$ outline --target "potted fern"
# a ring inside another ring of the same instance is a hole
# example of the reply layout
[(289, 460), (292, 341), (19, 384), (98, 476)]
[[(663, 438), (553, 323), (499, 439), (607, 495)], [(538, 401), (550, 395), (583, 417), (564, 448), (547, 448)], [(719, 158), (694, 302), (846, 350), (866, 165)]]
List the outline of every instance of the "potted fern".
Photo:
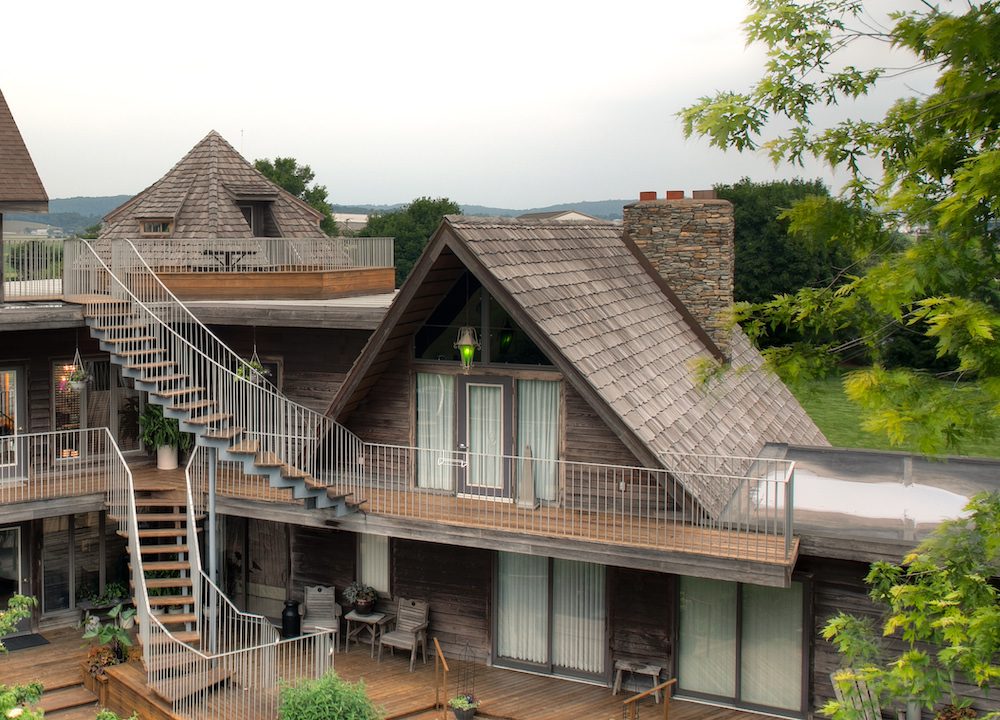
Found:
[(157, 456), (157, 469), (168, 470), (176, 469), (178, 465), (178, 449), (189, 450), (192, 444), (190, 434), (181, 432), (178, 421), (164, 416), (161, 406), (150, 403), (145, 406), (140, 419), (140, 441), (150, 451), (156, 450)]

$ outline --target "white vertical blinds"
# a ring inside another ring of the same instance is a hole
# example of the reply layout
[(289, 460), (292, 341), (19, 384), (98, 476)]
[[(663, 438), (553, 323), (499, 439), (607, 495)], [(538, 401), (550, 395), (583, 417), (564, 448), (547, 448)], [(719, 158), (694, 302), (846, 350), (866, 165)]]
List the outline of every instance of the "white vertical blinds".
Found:
[(793, 582), (789, 589), (742, 585), (741, 699), (747, 703), (798, 711), (801, 705), (803, 626), (803, 585)]
[(518, 445), (517, 454), (522, 457), (530, 457), (531, 474), (526, 469), (528, 463), (521, 460), (520, 481), (526, 481), (533, 475), (536, 498), (547, 500), (556, 500), (558, 476), (557, 466), (560, 408), (560, 383), (556, 381), (534, 380), (517, 380)]
[(469, 453), (468, 484), (481, 487), (498, 488), (502, 486), (503, 480), (502, 468), (503, 456), (503, 387), (498, 385), (467, 384), (468, 434), (467, 441)]
[(362, 533), (358, 535), (359, 541), (359, 562), (358, 581), (371, 586), (381, 593), (389, 593), (389, 537)]
[(605, 660), (605, 568), (601, 565), (555, 559), (553, 563), (552, 642), (553, 664), (559, 667), (599, 674), (604, 672)]
[(417, 459), (417, 487), (440, 489), (452, 489), (452, 465), (437, 462), (444, 457), (450, 457), (455, 447), (454, 432), (455, 382), (453, 376), (427, 373), (417, 373), (416, 382), (417, 421), (416, 444), (419, 449)]
[(679, 685), (686, 690), (724, 697), (734, 697), (736, 684), (736, 612), (737, 584), (729, 582), (683, 576), (680, 582), (680, 628), (678, 666)]
[(498, 621), (497, 651), (500, 656), (520, 661), (543, 664), (548, 662), (548, 558), (501, 552), (499, 556)]

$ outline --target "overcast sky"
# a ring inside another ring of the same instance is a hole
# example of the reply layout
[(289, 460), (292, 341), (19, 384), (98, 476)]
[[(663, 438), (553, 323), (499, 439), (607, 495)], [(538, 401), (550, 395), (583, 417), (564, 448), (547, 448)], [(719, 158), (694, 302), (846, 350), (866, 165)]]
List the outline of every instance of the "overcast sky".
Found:
[(684, 140), (675, 112), (714, 89), (745, 89), (760, 73), (764, 60), (760, 48), (746, 48), (739, 26), (748, 9), (742, 0), (603, 2), (539, 0), (501, 2), (266, 2), (65, 2), (5, 3), (0, 51), (0, 84), (51, 197), (134, 194), (156, 180), (211, 129), (217, 130), (249, 159), (289, 155), (310, 164), (334, 203), (396, 203), (423, 195), (446, 196), (461, 203), (520, 208), (583, 200), (637, 197), (639, 190), (698, 189), (748, 176), (756, 180), (798, 176), (837, 181), (821, 166), (775, 169), (766, 158), (711, 150), (703, 140)]

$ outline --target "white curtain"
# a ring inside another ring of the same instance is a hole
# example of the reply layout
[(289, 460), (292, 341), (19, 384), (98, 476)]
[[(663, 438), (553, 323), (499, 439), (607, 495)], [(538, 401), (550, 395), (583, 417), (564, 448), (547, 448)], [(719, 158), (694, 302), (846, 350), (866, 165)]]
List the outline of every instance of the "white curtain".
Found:
[(742, 586), (741, 688), (742, 701), (760, 705), (798, 711), (801, 705), (803, 627), (803, 585), (793, 582), (789, 589), (746, 585)]
[[(518, 380), (517, 386), (518, 444), (517, 454), (523, 458), (531, 457), (531, 463), (521, 460), (520, 481), (529, 481), (532, 474), (534, 479), (535, 497), (544, 500), (555, 500), (557, 495), (558, 471), (557, 465), (560, 407), (560, 384), (556, 381), (534, 380)], [(531, 472), (526, 471), (530, 465)]]
[(438, 462), (444, 458), (450, 458), (455, 447), (454, 434), (455, 381), (453, 376), (427, 373), (417, 373), (416, 382), (417, 424), (416, 442), (419, 449), (417, 456), (417, 487), (440, 489), (452, 489), (452, 465)]
[(502, 466), (503, 460), (503, 388), (497, 385), (487, 385), (467, 384), (468, 420), (468, 435), (467, 442), (469, 451), (468, 484), (479, 487), (498, 488), (502, 486), (503, 480)]
[(358, 535), (359, 541), (359, 565), (358, 580), (373, 587), (378, 591), (389, 594), (389, 556), (388, 537), (363, 533)]
[(498, 627), (498, 654), (503, 657), (533, 663), (547, 663), (548, 630), (548, 558), (501, 552), (499, 556)]
[(680, 583), (680, 623), (678, 665), (679, 686), (685, 690), (730, 698), (735, 697), (736, 647), (736, 613), (737, 583), (683, 576)]
[(575, 561), (567, 561), (555, 559), (553, 563), (553, 606), (552, 627), (553, 665), (560, 667), (598, 674), (604, 673), (606, 649), (605, 634), (605, 566)]

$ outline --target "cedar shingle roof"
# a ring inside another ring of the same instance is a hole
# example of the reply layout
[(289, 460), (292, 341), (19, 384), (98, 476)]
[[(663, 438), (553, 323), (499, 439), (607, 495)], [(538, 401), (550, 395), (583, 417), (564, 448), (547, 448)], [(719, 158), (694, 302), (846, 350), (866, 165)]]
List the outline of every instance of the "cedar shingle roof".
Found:
[[(623, 242), (621, 227), (605, 223), (542, 221), (448, 216), (415, 269), (412, 281), (418, 285), (444, 247), (450, 248), (514, 316), (590, 403), (603, 405), (613, 429), (631, 446), (647, 449), (646, 457), (660, 457), (667, 452), (755, 457), (768, 442), (828, 446), (825, 437), (778, 378), (763, 368), (763, 359), (740, 330), (735, 330), (731, 345), (733, 370), (703, 386), (695, 377), (694, 362), (714, 357), (703, 338)], [(391, 332), (388, 328), (374, 334), (334, 401), (333, 411), (352, 407), (358, 400), (351, 396)], [(685, 475), (686, 488), (709, 512), (718, 513), (734, 490), (707, 472), (704, 476)], [(393, 324), (406, 310), (393, 307), (383, 322)], [(406, 303), (406, 285), (396, 301)], [(669, 468), (678, 462), (669, 458), (662, 463)], [(689, 464), (684, 469), (692, 472), (702, 468)]]
[(1, 91), (0, 93), (0, 210), (12, 210), (23, 209), (27, 211), (48, 211), (48, 196), (40, 180), (35, 167), (11, 112)]
[(242, 199), (254, 198), (271, 201), (272, 214), (282, 237), (318, 237), (323, 235), (318, 226), (323, 216), (307, 204), (283, 190), (260, 173), (216, 132), (212, 131), (190, 151), (161, 179), (106, 216), (102, 239), (136, 237), (142, 219), (169, 219), (174, 221), (173, 238), (250, 238), (252, 233), (236, 201)]

